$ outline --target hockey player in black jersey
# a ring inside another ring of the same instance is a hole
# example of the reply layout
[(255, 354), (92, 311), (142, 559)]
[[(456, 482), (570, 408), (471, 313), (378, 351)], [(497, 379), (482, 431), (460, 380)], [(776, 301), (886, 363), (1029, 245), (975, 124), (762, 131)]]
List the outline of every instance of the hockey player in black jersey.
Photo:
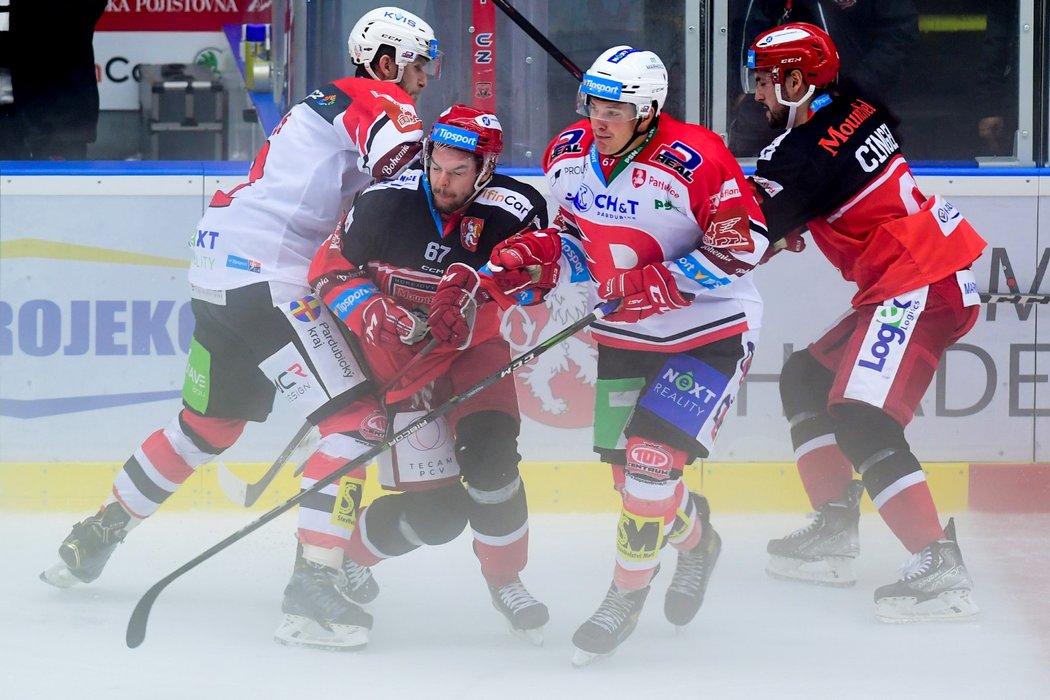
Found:
[[(364, 190), (342, 224), (316, 254), (310, 271), (311, 286), (357, 339), (377, 386), (383, 386), (412, 362), (412, 367), (381, 396), (360, 403), (358, 434), (380, 441), (389, 421), (395, 431), (510, 361), (510, 349), (500, 334), (497, 305), (476, 306), (482, 292), (477, 272), (487, 261), (492, 247), (527, 227), (543, 228), (547, 221), (546, 201), (533, 187), (493, 172), (502, 148), (502, 132), (496, 116), (457, 104), (441, 114), (424, 145), (424, 167)], [(528, 526), (526, 496), (518, 471), (517, 439), (520, 421), (513, 381), (508, 378), (467, 401), (413, 438), (402, 442), (380, 462), (380, 481), (390, 491), (357, 513), (338, 510), (354, 500), (333, 492), (308, 506), (318, 509), (317, 530), (299, 529), (304, 549), (329, 549), (334, 540), (328, 524), (334, 517), (354, 529), (342, 552), (359, 565), (370, 566), (420, 547), (448, 543), (470, 525), (474, 549), (494, 604), (516, 632), (538, 644), (549, 613), (524, 587), (519, 576), (527, 561)], [(444, 342), (424, 357), (415, 357), (427, 343), (428, 322), (460, 317), (464, 312), (473, 318), (462, 337), (443, 333)], [(458, 284), (438, 294), (439, 282), (446, 276), (472, 276), (476, 282), (468, 293)], [(295, 621), (287, 617), (278, 634), (278, 640), (297, 644)], [(345, 477), (339, 488), (358, 495), (364, 469)], [(285, 609), (294, 611), (298, 591), (290, 584)]]

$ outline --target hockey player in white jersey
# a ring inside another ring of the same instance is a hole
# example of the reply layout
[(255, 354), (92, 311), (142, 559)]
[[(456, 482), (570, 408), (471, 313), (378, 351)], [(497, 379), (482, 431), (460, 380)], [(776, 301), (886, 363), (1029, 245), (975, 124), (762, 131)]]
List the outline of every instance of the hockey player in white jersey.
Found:
[(703, 127), (683, 123), (661, 112), (667, 93), (667, 72), (657, 54), (619, 45), (604, 52), (584, 75), (578, 97), (578, 111), (588, 117), (557, 134), (546, 151), (544, 169), (555, 200), (560, 205), (561, 231), (549, 231), (521, 235), (497, 247), (491, 258), (494, 282), (509, 293), (547, 284), (573, 267), (572, 253), (580, 244), (598, 297), (621, 300), (619, 308), (590, 329), (599, 346), (595, 415), (595, 450), (612, 466), (615, 486), (623, 497), (613, 581), (597, 611), (574, 634), (577, 666), (612, 653), (634, 630), (657, 569), (660, 550), (668, 543), (678, 551), (677, 566), (665, 598), (665, 617), (678, 627), (690, 623), (700, 607), (721, 541), (710, 523), (707, 499), (685, 489), (682, 469), (698, 457), (707, 457), (753, 357), (763, 305), (749, 275), (767, 250), (763, 217), (741, 171), (719, 137)]
[[(277, 396), (289, 402), (320, 429), (321, 439), (309, 462), (338, 466), (368, 449), (360, 434), (342, 432), (350, 406), (372, 388), (335, 320), (308, 287), (307, 274), (313, 253), (330, 234), (356, 194), (374, 180), (394, 176), (417, 158), (424, 133), (412, 102), (425, 87), (441, 56), (431, 27), (419, 17), (393, 6), (368, 11), (353, 28), (347, 44), (358, 74), (317, 88), (287, 113), (253, 160), (247, 181), (226, 192), (217, 191), (190, 241), (192, 260), (189, 277), (195, 326), (183, 388), (183, 408), (168, 426), (151, 434), (126, 462), (98, 513), (75, 525), (58, 549), (61, 563), (44, 572), (40, 578), (59, 587), (94, 581), (127, 532), (153, 513), (203, 464), (211, 461), (236, 442), (248, 421), (266, 421)], [(327, 633), (322, 646), (352, 649), (357, 632), (371, 626), (371, 617), (345, 596), (369, 599), (377, 591), (369, 573), (347, 561), (348, 572), (339, 571), (341, 563), (322, 554), (300, 557), (284, 600), (296, 603), (292, 612)]]

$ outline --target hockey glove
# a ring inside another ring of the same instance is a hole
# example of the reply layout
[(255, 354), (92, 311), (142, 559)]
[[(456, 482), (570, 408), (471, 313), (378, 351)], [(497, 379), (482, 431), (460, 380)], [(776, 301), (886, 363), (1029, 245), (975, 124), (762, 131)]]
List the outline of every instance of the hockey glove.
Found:
[(759, 265), (764, 264), (778, 253), (785, 250), (789, 252), (798, 253), (802, 252), (806, 247), (806, 242), (803, 236), (807, 229), (801, 227), (793, 230), (777, 241), (769, 246), (760, 260)]
[(369, 344), (390, 351), (399, 350), (405, 345), (411, 345), (422, 339), (429, 330), (425, 321), (386, 295), (379, 295), (362, 311), (362, 321), (365, 339)]
[(679, 290), (669, 270), (661, 263), (653, 263), (637, 269), (627, 271), (606, 280), (598, 286), (598, 294), (603, 299), (621, 299), (622, 303), (616, 311), (605, 316), (605, 320), (618, 322), (631, 323), (668, 311), (689, 306), (690, 299)]
[(526, 229), (499, 243), (492, 251), (488, 266), (497, 289), (509, 298), (525, 291), (535, 292), (522, 302), (526, 306), (541, 302), (549, 291), (556, 286), (560, 274), (561, 242), (557, 229), (550, 228), (537, 230)]
[(428, 321), (432, 335), (441, 344), (453, 346), (458, 349), (464, 349), (470, 344), (478, 303), (484, 300), (481, 290), (481, 281), (477, 271), (464, 263), (453, 263), (446, 270), (445, 274), (440, 281), (431, 303)]

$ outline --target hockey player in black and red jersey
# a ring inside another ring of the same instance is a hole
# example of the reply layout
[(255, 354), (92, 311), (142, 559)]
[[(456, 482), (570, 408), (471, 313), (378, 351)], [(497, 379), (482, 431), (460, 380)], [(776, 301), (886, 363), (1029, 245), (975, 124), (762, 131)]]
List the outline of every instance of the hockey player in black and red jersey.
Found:
[[(599, 348), (595, 414), (595, 449), (612, 470), (622, 503), (612, 584), (596, 612), (574, 633), (575, 664), (582, 665), (613, 652), (634, 630), (657, 569), (660, 550), (668, 543), (678, 551), (677, 565), (665, 598), (665, 617), (679, 627), (692, 621), (700, 606), (722, 542), (710, 522), (706, 498), (688, 491), (681, 477), (686, 465), (709, 454), (754, 355), (763, 304), (749, 275), (768, 248), (761, 213), (740, 168), (719, 137), (701, 126), (683, 123), (661, 112), (667, 93), (667, 72), (656, 53), (619, 45), (602, 53), (584, 76), (578, 98), (578, 110), (588, 117), (558, 133), (546, 151), (544, 169), (560, 214), (561, 230), (523, 234), (495, 248), (490, 264), (495, 284), (509, 292), (540, 290), (554, 278), (575, 279), (584, 257), (598, 297), (621, 301), (618, 309), (590, 327)], [(556, 265), (570, 274), (542, 274)]]
[[(423, 167), (366, 189), (312, 262), (310, 280), (318, 295), (357, 339), (377, 385), (393, 384), (381, 398), (362, 402), (360, 433), (382, 440), (388, 419), (396, 431), (510, 362), (509, 346), (499, 333), (499, 311), (493, 304), (476, 308), (483, 291), (478, 273), (495, 245), (525, 228), (543, 228), (547, 222), (546, 201), (533, 187), (494, 172), (504, 142), (496, 116), (459, 104), (440, 115), (424, 145)], [(520, 421), (513, 379), (508, 377), (465, 402), (413, 438), (398, 443), (380, 462), (380, 481), (393, 492), (375, 499), (356, 518), (352, 533), (329, 526), (339, 514), (335, 488), (325, 509), (317, 508), (318, 532), (299, 530), (304, 546), (331, 544), (344, 535), (346, 556), (364, 567), (407, 553), (423, 545), (439, 545), (455, 539), (469, 523), (476, 553), (493, 602), (517, 633), (539, 644), (548, 609), (532, 597), (519, 578), (527, 562), (528, 530), (526, 495), (518, 470), (517, 439)], [(436, 326), (442, 344), (416, 361), (430, 325)], [(461, 336), (452, 325), (465, 314), (473, 321)], [(364, 467), (347, 476), (342, 483), (364, 480)], [(443, 276), (457, 281), (437, 291)], [(394, 378), (413, 362), (401, 379)]]
[[(248, 181), (227, 192), (217, 191), (190, 241), (192, 260), (189, 276), (195, 325), (183, 391), (183, 408), (168, 426), (150, 435), (123, 467), (100, 511), (77, 524), (59, 547), (60, 563), (42, 574), (43, 580), (61, 587), (94, 581), (128, 531), (153, 513), (203, 464), (211, 461), (236, 442), (248, 421), (266, 421), (278, 393), (318, 427), (322, 437), (306, 471), (352, 458), (368, 447), (354, 430), (345, 430), (347, 408), (370, 389), (365, 374), (334, 321), (307, 285), (307, 273), (313, 254), (334, 228), (355, 195), (376, 179), (395, 176), (419, 155), (424, 132), (413, 103), (440, 57), (431, 27), (416, 15), (388, 6), (366, 13), (352, 29), (348, 45), (358, 76), (343, 78), (314, 91), (284, 116), (252, 163)], [(302, 616), (328, 627), (357, 626), (367, 615), (336, 590), (337, 585), (349, 595), (374, 595), (375, 585), (368, 573), (352, 566), (348, 572), (359, 590), (349, 590), (339, 569), (320, 557), (298, 568), (293, 581)]]
[(768, 544), (770, 575), (831, 585), (854, 585), (852, 564), (858, 553), (859, 500), (866, 489), (885, 522), (912, 555), (899, 581), (875, 590), (876, 615), (887, 622), (970, 619), (977, 614), (970, 576), (962, 560), (951, 519), (943, 529), (923, 471), (903, 434), (929, 384), (945, 349), (965, 334), (977, 321), (979, 298), (970, 264), (979, 257), (986, 244), (956, 208), (938, 196), (928, 197), (920, 192), (899, 146), (891, 114), (863, 96), (839, 93), (835, 85), (840, 60), (830, 36), (814, 25), (793, 22), (763, 33), (750, 48), (748, 63), (756, 82), (755, 99), (764, 106), (771, 126), (789, 129), (761, 152), (753, 179), (773, 244), (798, 251), (803, 245), (800, 230), (807, 227), (818, 247), (847, 280), (858, 284), (851, 312), (805, 350), (792, 354), (781, 372), (780, 391), (801, 478), (817, 515), (809, 526)]

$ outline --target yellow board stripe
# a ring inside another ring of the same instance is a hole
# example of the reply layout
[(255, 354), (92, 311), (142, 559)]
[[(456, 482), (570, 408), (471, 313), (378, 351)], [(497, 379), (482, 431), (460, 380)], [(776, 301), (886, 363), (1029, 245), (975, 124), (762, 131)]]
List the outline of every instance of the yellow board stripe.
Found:
[(36, 239), (26, 238), (0, 242), (0, 259), (32, 258), (155, 266), (181, 268), (187, 268), (189, 264), (188, 260), (141, 254), (96, 247)]
[[(45, 511), (82, 513), (96, 509), (107, 496), (121, 463), (13, 463), (0, 463), (0, 511)], [(690, 466), (684, 475), (689, 488), (704, 493), (718, 512), (805, 512), (811, 509), (793, 463), (729, 463), (707, 462)], [(595, 462), (524, 462), (520, 470), (527, 489), (530, 511), (537, 513), (592, 512), (617, 512), (620, 500), (612, 487), (609, 466)], [(218, 485), (214, 465), (205, 465), (164, 504), (164, 510), (231, 510), (239, 508), (226, 499)], [(939, 509), (946, 512), (966, 510), (968, 504), (969, 463), (932, 463), (923, 466)], [(252, 510), (268, 510), (297, 494), (299, 483), (288, 466)], [(256, 480), (268, 465), (260, 464), (229, 464), (230, 469), (243, 478)], [(370, 468), (363, 501), (367, 503), (382, 493), (374, 469)], [(863, 508), (873, 510), (866, 497)]]

